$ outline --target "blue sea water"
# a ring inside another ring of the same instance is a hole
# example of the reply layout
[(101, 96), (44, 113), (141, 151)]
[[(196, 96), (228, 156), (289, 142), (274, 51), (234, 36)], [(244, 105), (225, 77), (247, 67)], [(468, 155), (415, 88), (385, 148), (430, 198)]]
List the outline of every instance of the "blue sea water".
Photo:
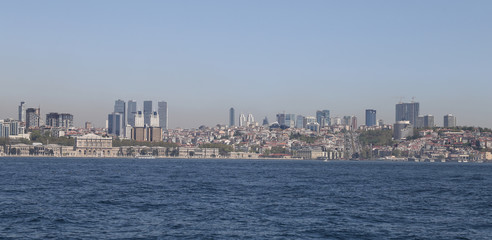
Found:
[(492, 239), (492, 164), (366, 162), (337, 162), (270, 160), (157, 159), (153, 160), (116, 159), (4, 158), (0, 158), (0, 239), (235, 239)]

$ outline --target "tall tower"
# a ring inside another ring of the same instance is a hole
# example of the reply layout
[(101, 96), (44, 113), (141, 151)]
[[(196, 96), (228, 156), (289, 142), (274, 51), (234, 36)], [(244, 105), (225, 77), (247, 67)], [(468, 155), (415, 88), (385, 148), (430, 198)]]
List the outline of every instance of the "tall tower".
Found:
[(144, 112), (143, 110), (144, 118), (144, 124), (150, 126), (150, 119), (152, 115), (153, 110), (152, 109), (152, 101), (148, 100), (149, 101), (144, 101)]
[(376, 126), (376, 110), (372, 109), (366, 109), (366, 113), (365, 120), (366, 120), (365, 122), (366, 126), (370, 127), (371, 126)]
[(316, 117), (317, 121), (320, 125), (320, 127), (324, 127), (329, 126), (331, 125), (330, 116), (330, 111), (328, 110), (321, 110), (323, 111), (318, 110), (316, 113)]
[(450, 114), (448, 114), (444, 116), (444, 127), (456, 127), (456, 117)]
[(137, 113), (137, 102), (133, 100), (129, 100), (128, 102), (127, 111), (127, 124), (132, 126), (133, 128), (135, 125), (135, 116)]
[(434, 116), (430, 115), (425, 115), (423, 120), (424, 124), (424, 127), (429, 128), (435, 127), (434, 126)]
[(151, 116), (150, 121), (150, 125), (148, 126), (153, 127), (159, 127), (160, 121), (158, 120), (160, 120), (158, 112), (154, 111)]
[(18, 108), (18, 120), (21, 122), (26, 122), (26, 111), (24, 103), (25, 104), (24, 100), (23, 102), (22, 100)]
[(164, 130), (168, 129), (168, 109), (167, 102), (163, 101), (159, 101), (158, 104), (159, 125), (159, 127), (160, 127)]
[(229, 111), (229, 126), (231, 127), (235, 126), (235, 109), (231, 107)]
[(419, 115), (419, 103), (417, 102), (413, 102), (409, 103), (402, 103), (396, 104), (395, 119), (396, 122), (403, 121), (409, 121), (410, 123), (411, 124), (415, 126), (416, 122), (417, 124), (417, 119)]
[(28, 108), (26, 111), (26, 129), (33, 127), (39, 127), (40, 125), (41, 120), (40, 113), (40, 108)]
[(115, 113), (119, 113), (122, 121), (123, 129), (126, 125), (126, 105), (125, 101), (119, 99), (115, 101), (114, 110)]
[(246, 117), (242, 112), (239, 117), (239, 126), (241, 127), (246, 125)]
[(119, 113), (114, 112), (110, 114), (108, 114), (108, 134), (111, 134), (117, 136), (122, 136), (124, 135), (123, 120), (123, 115)]

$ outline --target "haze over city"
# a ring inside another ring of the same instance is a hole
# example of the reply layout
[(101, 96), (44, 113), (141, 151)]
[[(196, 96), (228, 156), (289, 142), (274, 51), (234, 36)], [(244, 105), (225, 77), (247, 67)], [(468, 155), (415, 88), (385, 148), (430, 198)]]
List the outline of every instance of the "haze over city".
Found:
[(266, 116), (272, 122), (277, 114), (282, 112), (313, 116), (317, 110), (330, 109), (332, 116), (354, 115), (363, 120), (365, 109), (377, 109), (378, 118), (388, 123), (394, 122), (395, 103), (412, 101), (413, 96), (420, 104), (420, 114), (434, 114), (437, 125), (442, 125), (442, 116), (449, 113), (457, 116), (458, 125), (492, 127), (492, 113), (485, 104), (491, 102), (492, 48), (492, 1), (437, 1), (401, 2), (379, 1), (233, 1), (144, 1), (69, 1), (9, 1), (0, 3), (0, 74), (2, 94), (0, 101), (0, 118), (16, 117), (20, 100), (32, 107), (40, 106), (43, 115), (52, 111), (73, 113), (77, 127), (88, 121), (99, 127), (103, 126), (117, 99), (137, 100), (141, 109), (143, 100), (167, 101), (169, 105), (169, 127), (196, 127), (203, 125), (228, 124), (228, 109), (233, 106), (238, 113), (253, 113), (258, 122)]

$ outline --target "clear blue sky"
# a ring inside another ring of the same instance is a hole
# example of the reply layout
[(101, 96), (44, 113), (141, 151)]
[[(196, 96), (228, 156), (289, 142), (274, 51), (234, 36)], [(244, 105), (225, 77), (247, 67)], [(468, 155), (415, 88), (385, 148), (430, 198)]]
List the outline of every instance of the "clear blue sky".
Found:
[(434, 114), (437, 124), (442, 124), (442, 116), (450, 112), (456, 116), (459, 125), (492, 127), (492, 111), (489, 106), (492, 101), (492, 1), (284, 1), (21, 1), (0, 1), (0, 118), (17, 117), (17, 104), (23, 99), (30, 106), (41, 106), (42, 115), (52, 111), (73, 113), (78, 126), (89, 120), (97, 126), (102, 126), (116, 99), (155, 100), (168, 101), (170, 127), (194, 127), (228, 122), (228, 108), (235, 107), (237, 113), (252, 113), (259, 121), (267, 115), (271, 123), (278, 112), (312, 115), (319, 109), (330, 109), (333, 116), (356, 115), (361, 125), (364, 121), (364, 109), (371, 108), (377, 109), (377, 117), (393, 124), (395, 105), (402, 98), (409, 102), (413, 96), (420, 104), (421, 114)]

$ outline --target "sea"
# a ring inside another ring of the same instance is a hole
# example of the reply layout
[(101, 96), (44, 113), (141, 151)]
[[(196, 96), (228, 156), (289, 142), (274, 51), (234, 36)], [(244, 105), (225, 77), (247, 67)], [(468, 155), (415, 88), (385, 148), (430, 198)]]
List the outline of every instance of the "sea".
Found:
[(492, 239), (492, 163), (432, 163), (365, 161), (254, 160), (230, 159), (132, 159), (0, 158), (0, 239)]

